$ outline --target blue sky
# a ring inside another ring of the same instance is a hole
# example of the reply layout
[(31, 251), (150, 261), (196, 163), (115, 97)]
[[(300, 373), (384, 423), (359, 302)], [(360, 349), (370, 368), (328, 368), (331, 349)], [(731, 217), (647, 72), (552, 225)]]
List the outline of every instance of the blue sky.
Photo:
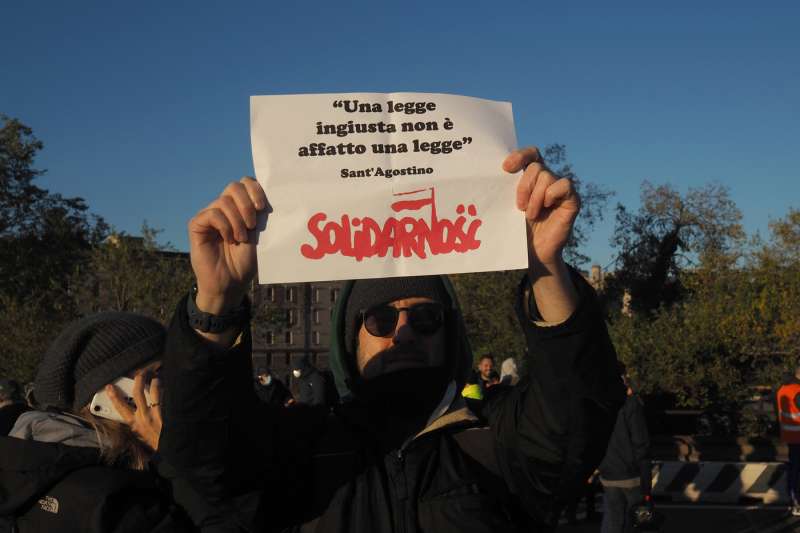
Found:
[(29, 125), (46, 145), (37, 165), (49, 171), (40, 184), (64, 195), (85, 197), (91, 208), (118, 229), (137, 234), (143, 220), (164, 231), (161, 238), (187, 250), (186, 221), (232, 180), (253, 172), (249, 140), (249, 95), (257, 94), (375, 91), (445, 92), (512, 101), (520, 145), (564, 143), (578, 175), (616, 191), (606, 222), (596, 229), (584, 253), (605, 266), (614, 256), (608, 240), (613, 228), (613, 206), (617, 201), (636, 208), (642, 179), (686, 188), (716, 180), (729, 186), (749, 232), (766, 230), (768, 220), (783, 216), (791, 205), (800, 209), (800, 3), (691, 2), (649, 3), (531, 2), (503, 3), (430, 1), (426, 2), (257, 2), (5, 2), (0, 8), (2, 61), (0, 71), (0, 111)]

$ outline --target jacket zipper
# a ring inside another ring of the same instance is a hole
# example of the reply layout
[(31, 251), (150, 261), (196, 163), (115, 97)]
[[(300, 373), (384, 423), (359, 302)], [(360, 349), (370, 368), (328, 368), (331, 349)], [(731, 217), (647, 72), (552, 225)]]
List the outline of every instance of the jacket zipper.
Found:
[(398, 504), (398, 508), (396, 514), (396, 531), (403, 532), (407, 531), (406, 522), (406, 514), (408, 495), (407, 479), (405, 472), (405, 458), (402, 446), (396, 453), (394, 459), (395, 474), (394, 479), (394, 486)]

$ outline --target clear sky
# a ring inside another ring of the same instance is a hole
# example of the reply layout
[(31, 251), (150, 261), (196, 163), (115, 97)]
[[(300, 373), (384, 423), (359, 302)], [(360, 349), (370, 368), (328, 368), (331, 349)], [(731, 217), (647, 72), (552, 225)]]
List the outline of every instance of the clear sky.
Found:
[(249, 96), (256, 94), (417, 91), (455, 93), (513, 102), (519, 145), (564, 143), (577, 173), (585, 180), (608, 186), (616, 192), (605, 223), (595, 231), (584, 253), (605, 266), (614, 256), (609, 244), (615, 202), (637, 207), (641, 180), (672, 184), (681, 189), (715, 180), (729, 186), (749, 232), (765, 231), (768, 222), (800, 203), (800, 2), (750, 2), (635, 2), (428, 2), (164, 2), (80, 1), (3, 2), (0, 6), (0, 112), (23, 120), (46, 145), (37, 165), (49, 170), (41, 185), (65, 195), (85, 197), (91, 209), (117, 228), (136, 235), (143, 221), (165, 230), (161, 239), (187, 250), (186, 221), (218, 194), (227, 182), (253, 172), (249, 138)]

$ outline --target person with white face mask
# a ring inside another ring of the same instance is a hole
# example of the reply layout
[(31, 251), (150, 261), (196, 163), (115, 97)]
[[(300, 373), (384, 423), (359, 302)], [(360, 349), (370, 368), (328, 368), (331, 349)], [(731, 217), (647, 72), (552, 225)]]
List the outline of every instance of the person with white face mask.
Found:
[(325, 383), (324, 378), (320, 372), (312, 365), (306, 357), (302, 357), (292, 361), (293, 391), (295, 391), (296, 404), (317, 406), (316, 405), (325, 405)]
[(278, 406), (286, 406), (294, 402), (291, 394), (284, 384), (278, 378), (273, 376), (270, 370), (265, 368), (259, 368), (257, 372), (255, 387), (256, 394), (263, 403)]

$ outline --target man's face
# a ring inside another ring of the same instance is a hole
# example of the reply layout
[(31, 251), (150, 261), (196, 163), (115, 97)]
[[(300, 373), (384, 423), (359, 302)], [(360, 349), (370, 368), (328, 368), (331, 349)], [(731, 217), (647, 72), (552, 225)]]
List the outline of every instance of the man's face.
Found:
[[(443, 324), (436, 332), (426, 335), (415, 330), (408, 321), (408, 311), (401, 311), (393, 331), (385, 337), (374, 336), (368, 332), (363, 324), (358, 332), (357, 363), (359, 372), (364, 379), (370, 379), (380, 375), (403, 369), (442, 366), (445, 361), (445, 329)], [(398, 309), (407, 308), (424, 303), (435, 302), (431, 298), (413, 297), (393, 301), (387, 305)]]
[(260, 374), (259, 373), (258, 380), (262, 385), (266, 385), (267, 384), (269, 380), (268, 378), (268, 374), (264, 373)]
[(493, 369), (493, 360), (488, 358), (484, 358), (480, 360), (478, 367), (480, 373), (484, 380), (488, 380)]

